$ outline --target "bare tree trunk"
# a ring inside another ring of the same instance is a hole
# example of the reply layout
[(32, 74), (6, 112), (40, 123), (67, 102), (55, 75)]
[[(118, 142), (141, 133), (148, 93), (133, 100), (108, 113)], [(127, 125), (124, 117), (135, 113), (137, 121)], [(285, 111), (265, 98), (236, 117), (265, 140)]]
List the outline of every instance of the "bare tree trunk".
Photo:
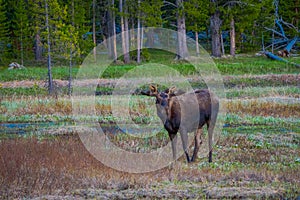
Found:
[(34, 44), (35, 48), (34, 50), (35, 54), (35, 60), (42, 60), (42, 45), (40, 36), (40, 32), (38, 32), (35, 36), (35, 46)]
[(131, 25), (130, 34), (129, 39), (130, 37), (130, 46), (135, 46), (136, 42), (135, 44), (135, 22), (132, 18), (131, 21)]
[(295, 3), (295, 11), (296, 15), (295, 20), (295, 27), (299, 27), (299, 0), (297, 0)]
[(110, 0), (108, 3), (108, 7), (109, 6), (113, 9), (109, 9), (107, 13), (106, 21), (107, 25), (107, 31), (106, 31), (108, 36), (107, 41), (106, 39), (110, 58), (112, 58), (115, 63), (117, 59), (116, 34), (116, 27), (115, 20), (114, 5), (114, 0)]
[[(116, 34), (116, 24), (115, 17), (115, 13), (113, 10), (112, 15), (112, 27), (113, 33), (112, 31), (113, 37), (112, 35), (113, 39), (112, 49), (114, 62), (116, 62), (117, 58), (117, 49)], [(111, 4), (114, 8), (114, 0), (112, 0)]]
[(141, 33), (140, 45), (140, 49), (143, 49), (144, 33), (143, 23), (141, 23), (141, 31), (140, 29)]
[(176, 4), (178, 8), (177, 15), (177, 29), (178, 45), (177, 49), (178, 49), (177, 55), (177, 59), (185, 59), (189, 56), (187, 47), (186, 38), (186, 31), (185, 18), (183, 10), (183, 0), (176, 0)]
[[(125, 17), (124, 20), (125, 36), (126, 53), (124, 56), (124, 61), (125, 63), (129, 63), (130, 61), (129, 47), (130, 43), (129, 44), (130, 39), (129, 34), (129, 30), (128, 17)], [(127, 11), (126, 12), (127, 14)]]
[(196, 56), (199, 56), (200, 55), (199, 46), (198, 32), (197, 30), (195, 33), (196, 47)]
[(46, 20), (47, 36), (48, 55), (47, 61), (48, 75), (48, 93), (51, 94), (53, 93), (53, 83), (51, 67), (51, 49), (50, 45), (51, 45), (50, 41), (50, 37), (49, 22), (48, 9), (48, 5), (47, 0), (45, 0), (45, 10)]
[[(68, 91), (68, 95), (71, 95), (72, 93), (72, 75), (73, 59), (73, 50), (72, 48), (73, 44), (72, 40), (73, 42), (73, 34), (71, 31), (70, 38), (71, 39), (70, 46), (70, 53), (69, 70), (69, 74)], [(71, 23), (73, 28), (75, 26), (74, 21), (75, 21), (74, 16), (75, 18), (75, 9), (74, 0), (72, 0), (72, 21)]]
[[(125, 63), (129, 63), (130, 59), (129, 58), (129, 54), (128, 47), (129, 43), (128, 26), (128, 19), (122, 15), (124, 5), (123, 4), (123, 0), (120, 0), (119, 3), (119, 10), (121, 14), (121, 24), (122, 34), (121, 32), (122, 38), (122, 45), (124, 60)], [(126, 8), (124, 13), (126, 14)], [(124, 4), (126, 3), (125, 0), (124, 0)]]
[[(23, 29), (21, 28), (20, 43), (21, 58), (21, 65), (24, 66), (24, 56), (23, 41)], [(23, 25), (22, 26), (23, 28)]]
[(92, 4), (93, 10), (93, 38), (94, 47), (93, 49), (94, 59), (96, 62), (96, 53), (97, 55), (96, 48), (96, 44), (97, 46), (96, 41), (96, 0), (93, 0), (93, 6)]
[(233, 17), (232, 16), (230, 23), (230, 55), (234, 57), (235, 55), (236, 46), (235, 35), (235, 22)]
[(141, 42), (140, 38), (141, 40), (140, 36), (141, 38), (140, 30), (141, 26), (140, 19), (140, 0), (138, 0), (138, 12), (137, 27), (137, 63), (140, 63), (141, 46)]
[(221, 53), (222, 51), (222, 56), (226, 55), (225, 54), (224, 41), (222, 32), (221, 32), (220, 36), (221, 46), (221, 51), (222, 49)]
[(220, 34), (220, 29), (221, 25), (220, 12), (217, 10), (210, 18), (210, 25), (212, 41), (212, 56), (219, 57), (221, 57), (221, 51)]
[[(113, 58), (113, 43), (112, 38), (113, 34), (112, 19), (112, 10), (109, 9), (105, 15), (104, 19), (103, 20), (104, 22), (102, 26), (103, 26), (103, 29), (102, 29), (104, 33), (103, 36), (104, 41), (106, 41), (107, 42), (103, 44), (105, 44), (108, 51), (109, 58)], [(110, 6), (110, 2), (109, 1), (108, 6)], [(105, 29), (104, 27), (105, 25)]]
[(121, 25), (121, 29), (122, 43), (122, 47), (123, 55), (127, 54), (126, 53), (126, 48), (125, 37), (124, 28), (125, 30), (124, 25), (124, 18), (122, 14), (123, 10), (123, 0), (119, 0), (119, 11), (121, 14), (120, 21)]

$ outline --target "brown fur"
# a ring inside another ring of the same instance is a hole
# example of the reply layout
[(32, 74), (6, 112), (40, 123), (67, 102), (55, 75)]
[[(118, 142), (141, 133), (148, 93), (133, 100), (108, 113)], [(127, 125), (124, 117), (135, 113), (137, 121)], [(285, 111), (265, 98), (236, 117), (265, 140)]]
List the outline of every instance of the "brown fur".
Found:
[(289, 52), (285, 49), (281, 51), (278, 51), (278, 55), (282, 57), (289, 57)]
[[(156, 101), (157, 113), (163, 123), (166, 130), (168, 131), (170, 139), (172, 143), (173, 158), (176, 159), (176, 153), (177, 133), (179, 130), (181, 137), (184, 151), (186, 155), (188, 162), (192, 162), (196, 160), (199, 147), (202, 143), (201, 139), (202, 131), (202, 127), (206, 124), (208, 129), (209, 141), (209, 162), (213, 161), (212, 160), (212, 139), (213, 131), (217, 117), (219, 106), (219, 102), (217, 98), (208, 90), (196, 90), (191, 93), (186, 93), (180, 92), (180, 95), (176, 94), (174, 87), (167, 90), (163, 92), (158, 93), (157, 87), (150, 85), (150, 91), (142, 93), (145, 95), (152, 96), (156, 97)], [(195, 132), (195, 146), (193, 155), (191, 159), (188, 154), (188, 148), (187, 144), (188, 140), (188, 132)]]

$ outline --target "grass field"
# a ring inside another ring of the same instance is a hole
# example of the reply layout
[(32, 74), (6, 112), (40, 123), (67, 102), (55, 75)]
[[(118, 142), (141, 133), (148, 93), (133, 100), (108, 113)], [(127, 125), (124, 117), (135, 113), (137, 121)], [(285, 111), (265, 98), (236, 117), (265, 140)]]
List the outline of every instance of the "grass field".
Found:
[[(5, 67), (0, 69), (0, 199), (20, 198), (59, 199), (183, 199), (191, 198), (196, 199), (210, 198), (215, 199), (294, 199), (300, 195), (300, 81), (299, 68), (262, 57), (244, 55), (236, 58), (216, 59), (215, 62), (222, 76), (226, 92), (226, 98), (220, 100), (228, 113), (222, 119), (224, 123), (220, 138), (214, 148), (212, 164), (202, 155), (195, 163), (187, 164), (183, 156), (172, 168), (168, 167), (152, 172), (135, 174), (117, 171), (106, 166), (93, 157), (83, 145), (78, 135), (83, 130), (76, 128), (81, 122), (97, 122), (112, 128), (107, 130), (107, 134), (112, 142), (124, 150), (137, 153), (150, 151), (168, 142), (168, 135), (163, 129), (155, 136), (142, 138), (129, 136), (125, 134), (115, 134), (115, 122), (145, 124), (157, 119), (154, 108), (154, 99), (134, 94), (129, 101), (129, 114), (126, 118), (113, 116), (111, 95), (96, 96), (94, 100), (94, 114), (74, 116), (71, 99), (66, 95), (68, 75), (68, 67), (53, 67), (53, 75), (57, 82), (57, 94), (49, 97), (44, 84), (47, 72), (45, 68), (29, 67), (24, 71), (20, 70), (8, 71)], [(151, 62), (161, 63), (172, 67), (191, 80), (190, 84), (195, 88), (206, 87), (200, 79), (192, 79), (194, 71), (193, 67), (187, 63), (173, 61), (173, 55), (150, 50)], [(125, 66), (111, 65), (102, 76), (107, 82), (96, 89), (104, 94), (110, 94), (113, 89), (113, 81), (135, 67), (135, 63)], [(127, 107), (121, 103), (126, 98), (121, 95), (118, 100), (120, 105), (119, 109), (125, 112)], [(71, 75), (75, 77), (79, 67), (74, 67)], [(90, 109), (90, 105), (82, 100), (83, 108)], [(289, 58), (293, 62), (300, 63), (300, 58)]]

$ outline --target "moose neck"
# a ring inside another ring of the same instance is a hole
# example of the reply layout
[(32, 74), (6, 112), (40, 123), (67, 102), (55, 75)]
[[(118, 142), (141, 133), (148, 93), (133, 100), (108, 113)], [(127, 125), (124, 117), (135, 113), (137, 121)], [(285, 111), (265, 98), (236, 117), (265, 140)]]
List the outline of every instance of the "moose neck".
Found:
[(166, 130), (170, 133), (174, 133), (174, 134), (178, 132), (180, 126), (180, 122), (181, 118), (180, 112), (174, 112), (178, 109), (180, 109), (180, 107), (174, 106), (173, 101), (170, 101), (167, 107), (165, 107), (160, 105), (156, 105), (157, 109), (157, 114), (162, 121)]

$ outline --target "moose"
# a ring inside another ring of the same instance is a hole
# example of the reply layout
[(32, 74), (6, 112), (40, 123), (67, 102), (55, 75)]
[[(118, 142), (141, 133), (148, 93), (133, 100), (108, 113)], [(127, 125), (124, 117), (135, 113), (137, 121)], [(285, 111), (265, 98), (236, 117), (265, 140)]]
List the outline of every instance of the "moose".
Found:
[[(156, 98), (156, 104), (157, 114), (164, 125), (164, 127), (167, 131), (171, 142), (173, 157), (176, 161), (176, 155), (177, 133), (179, 130), (181, 138), (184, 152), (188, 163), (193, 162), (196, 160), (200, 145), (202, 144), (201, 135), (202, 137), (202, 128), (206, 123), (208, 132), (208, 144), (209, 150), (208, 155), (208, 161), (212, 163), (212, 147), (213, 133), (219, 109), (219, 100), (212, 92), (206, 89), (198, 89), (188, 93), (181, 91), (176, 91), (176, 87), (169, 88), (162, 92), (158, 92), (157, 86), (151, 85), (148, 92), (142, 92), (143, 95), (151, 96)], [(188, 133), (195, 131), (194, 142), (194, 152), (190, 160), (188, 152)]]

